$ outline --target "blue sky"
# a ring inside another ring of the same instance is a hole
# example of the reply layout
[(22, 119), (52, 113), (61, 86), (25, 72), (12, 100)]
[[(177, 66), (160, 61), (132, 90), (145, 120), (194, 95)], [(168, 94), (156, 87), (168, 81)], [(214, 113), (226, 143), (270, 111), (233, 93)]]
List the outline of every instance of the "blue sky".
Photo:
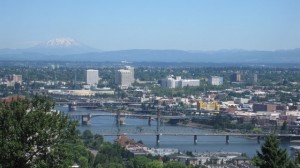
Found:
[(300, 48), (300, 0), (294, 0), (174, 0), (20, 0), (0, 0), (0, 48), (24, 48), (31, 47), (40, 42), (59, 37), (70, 37), (89, 46), (103, 50), (140, 49), (169, 49), (192, 50), (213, 50), (226, 49), (269, 50)]

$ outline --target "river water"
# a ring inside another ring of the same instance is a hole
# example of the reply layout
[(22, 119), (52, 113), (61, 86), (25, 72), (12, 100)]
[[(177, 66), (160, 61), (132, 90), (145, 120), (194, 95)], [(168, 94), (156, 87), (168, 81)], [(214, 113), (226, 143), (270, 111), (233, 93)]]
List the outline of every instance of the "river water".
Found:
[[(260, 145), (263, 144), (263, 139), (258, 145), (256, 138), (252, 139), (240, 137), (235, 137), (231, 136), (228, 145), (226, 142), (224, 136), (198, 136), (198, 141), (195, 145), (193, 141), (194, 136), (161, 136), (159, 145), (156, 144), (156, 138), (153, 134), (153, 136), (130, 136), (128, 137), (137, 140), (135, 141), (141, 140), (145, 145), (149, 147), (172, 148), (176, 148), (183, 152), (187, 151), (200, 152), (215, 152), (219, 151), (230, 152), (238, 152), (245, 153), (249, 156), (254, 156), (257, 150), (260, 150)], [(116, 122), (115, 117), (111, 116), (100, 116), (98, 117), (92, 117), (91, 121), (91, 125), (87, 126), (81, 125), (77, 128), (82, 132), (85, 130), (89, 130), (93, 133), (97, 133), (99, 134), (112, 132), (115, 133), (117, 132)], [(139, 118), (126, 118), (125, 121), (126, 124), (121, 126), (120, 129), (121, 132), (155, 132), (157, 125), (156, 121), (152, 121), (150, 127), (148, 124), (148, 120)], [(210, 133), (212, 130), (194, 128), (165, 124), (161, 124), (160, 132), (170, 132), (174, 133), (187, 132), (197, 132)], [(300, 143), (294, 143), (286, 142), (281, 144), (282, 148), (286, 148), (289, 153), (290, 151), (290, 146), (300, 145)], [(117, 137), (115, 136), (104, 136), (105, 141), (113, 142)], [(68, 111), (68, 107), (57, 106), (56, 109), (68, 113), (73, 113)], [(88, 109), (78, 108), (76, 112), (84, 111), (99, 112), (99, 110), (92, 110)]]

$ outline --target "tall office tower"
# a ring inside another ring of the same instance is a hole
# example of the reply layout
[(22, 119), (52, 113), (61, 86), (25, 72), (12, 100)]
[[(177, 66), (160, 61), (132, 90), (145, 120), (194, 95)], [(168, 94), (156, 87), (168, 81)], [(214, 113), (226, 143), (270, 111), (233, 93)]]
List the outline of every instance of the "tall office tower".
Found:
[(116, 71), (115, 74), (115, 84), (119, 85), (122, 88), (127, 88), (132, 85), (132, 84), (134, 81), (134, 68), (129, 66), (126, 66), (125, 69), (121, 69)]
[(176, 88), (176, 80), (172, 77), (167, 77), (166, 79), (162, 79), (161, 82), (161, 87), (164, 88)]
[(98, 70), (89, 69), (87, 70), (86, 71), (85, 75), (86, 79), (86, 83), (90, 85), (98, 85), (99, 77)]
[(239, 72), (237, 72), (233, 74), (230, 76), (230, 81), (233, 82), (240, 82), (241, 80), (241, 73)]
[(258, 75), (256, 74), (254, 74), (254, 82), (257, 83), (258, 79)]
[(133, 84), (134, 80), (134, 67), (129, 66), (125, 66), (125, 69), (130, 71), (131, 72), (130, 79), (132, 82)]
[(211, 78), (209, 80), (210, 84), (213, 85), (219, 86), (217, 85), (223, 85), (223, 77), (215, 76), (211, 76)]
[(13, 82), (16, 82), (21, 83), (22, 81), (22, 75), (17, 75), (13, 74), (12, 77)]

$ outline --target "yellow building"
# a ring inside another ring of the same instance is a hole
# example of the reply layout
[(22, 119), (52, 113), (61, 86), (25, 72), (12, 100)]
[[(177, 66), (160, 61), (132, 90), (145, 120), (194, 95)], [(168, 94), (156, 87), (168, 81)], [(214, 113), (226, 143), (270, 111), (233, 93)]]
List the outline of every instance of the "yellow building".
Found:
[(201, 109), (208, 110), (215, 110), (219, 111), (219, 105), (217, 101), (208, 102), (206, 101), (201, 100), (197, 102), (197, 110), (203, 110)]

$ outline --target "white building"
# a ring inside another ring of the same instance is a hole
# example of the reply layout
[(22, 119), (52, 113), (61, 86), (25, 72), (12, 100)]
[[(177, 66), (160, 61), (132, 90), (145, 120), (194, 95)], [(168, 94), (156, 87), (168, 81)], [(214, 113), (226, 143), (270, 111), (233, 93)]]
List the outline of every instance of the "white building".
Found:
[(166, 88), (178, 88), (178, 87), (182, 88), (188, 86), (199, 86), (200, 84), (200, 80), (196, 79), (182, 79), (180, 78), (182, 77), (178, 76), (174, 79), (173, 77), (169, 77), (166, 79), (162, 79), (161, 82), (161, 87)]
[(86, 71), (85, 75), (86, 79), (86, 83), (89, 85), (98, 85), (99, 77), (99, 75), (98, 70), (89, 69), (87, 70)]
[(209, 81), (211, 85), (220, 86), (218, 85), (223, 85), (223, 77), (215, 76), (211, 76), (211, 79), (210, 77)]
[(179, 87), (184, 88), (182, 87), (193, 86), (199, 86), (200, 84), (200, 80), (196, 79), (184, 79), (179, 82)]
[(163, 79), (161, 81), (161, 87), (164, 88), (174, 88), (178, 87), (179, 83), (179, 81), (171, 77), (167, 77), (169, 78)]
[(134, 68), (130, 66), (125, 66), (125, 69), (130, 71), (132, 73), (132, 77), (131, 75), (133, 81), (134, 79)]
[(127, 88), (132, 85), (133, 82), (134, 84), (134, 68), (129, 66), (126, 66), (125, 69), (121, 69), (116, 71), (115, 76), (115, 84), (119, 85), (122, 88)]

